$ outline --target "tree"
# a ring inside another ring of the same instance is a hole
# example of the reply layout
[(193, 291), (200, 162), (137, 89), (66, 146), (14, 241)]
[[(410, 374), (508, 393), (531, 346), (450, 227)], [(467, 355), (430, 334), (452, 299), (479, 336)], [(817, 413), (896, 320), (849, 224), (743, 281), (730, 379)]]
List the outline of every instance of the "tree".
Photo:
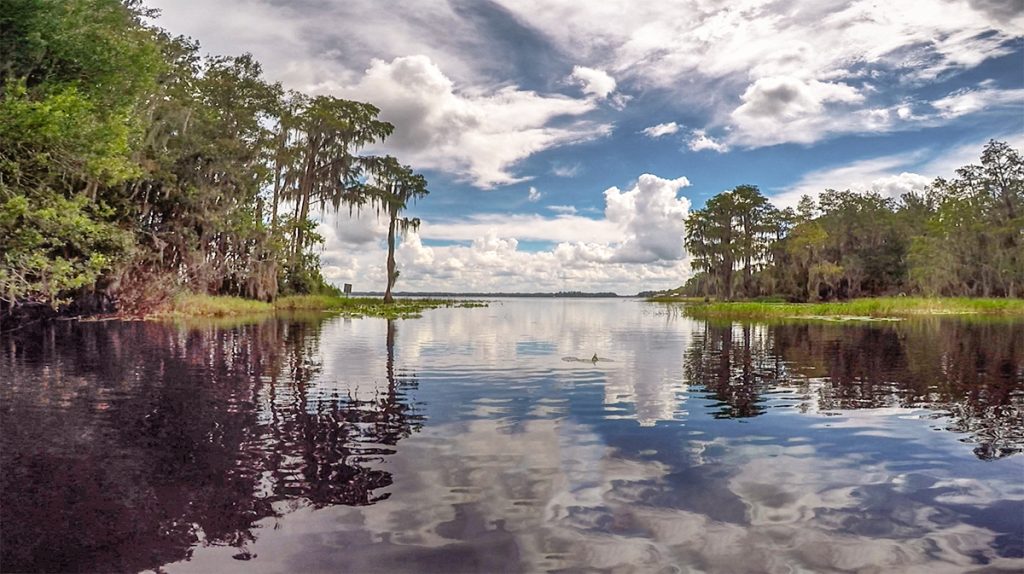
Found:
[(162, 60), (152, 33), (138, 23), (146, 13), (130, 2), (127, 6), (116, 0), (10, 0), (0, 12), (0, 146), (0, 307), (27, 302), (58, 304), (70, 300), (73, 293), (91, 287), (100, 276), (127, 260), (132, 239), (108, 201), (108, 193), (141, 172), (133, 157), (145, 119), (138, 105), (151, 91)]
[[(294, 119), (294, 135), (299, 152), (295, 158), (295, 163), (289, 167), (285, 182), (288, 198), (295, 203), (295, 221), (300, 222), (307, 218), (314, 203), (321, 209), (329, 207), (336, 211), (343, 205), (358, 205), (364, 201), (357, 185), (367, 166), (366, 159), (355, 155), (362, 147), (382, 140), (392, 133), (393, 125), (377, 119), (379, 109), (369, 104), (324, 96), (320, 96), (309, 100), (302, 98), (297, 107), (298, 111)], [(298, 225), (294, 230), (292, 245), (292, 257), (297, 259), (306, 247), (304, 227)], [(282, 129), (290, 128), (290, 122), (282, 125)]]
[(383, 211), (388, 219), (387, 285), (383, 302), (388, 303), (393, 301), (392, 290), (399, 274), (394, 257), (396, 237), (396, 233), (404, 233), (418, 228), (421, 221), (417, 218), (400, 217), (411, 203), (428, 195), (426, 178), (419, 174), (415, 174), (409, 166), (402, 165), (393, 157), (387, 156), (374, 163), (372, 171), (373, 181), (367, 187), (368, 200), (378, 207), (378, 216)]
[(771, 256), (770, 245), (776, 236), (777, 216), (756, 186), (742, 185), (731, 191), (721, 193), (709, 199), (704, 208), (693, 212), (687, 218), (685, 245), (692, 258), (692, 267), (697, 271), (707, 273), (715, 287), (717, 296), (727, 300), (732, 299), (735, 291), (734, 273), (738, 267), (742, 274), (741, 289), (744, 296), (755, 296), (757, 289), (752, 279), (757, 271), (767, 265)]
[[(1002, 296), (1017, 297), (1024, 293), (1024, 227), (1024, 162), (1020, 153), (1005, 143), (992, 140), (982, 150), (980, 165), (969, 165), (957, 170), (957, 177), (951, 180), (937, 179), (932, 186), (937, 204), (935, 214), (927, 227), (927, 232), (917, 244), (920, 256), (915, 259), (914, 275), (918, 277), (930, 276), (925, 268), (930, 265), (928, 255), (948, 254), (951, 268), (944, 285), (937, 289), (942, 292), (986, 296)], [(931, 289), (937, 288), (931, 281)]]

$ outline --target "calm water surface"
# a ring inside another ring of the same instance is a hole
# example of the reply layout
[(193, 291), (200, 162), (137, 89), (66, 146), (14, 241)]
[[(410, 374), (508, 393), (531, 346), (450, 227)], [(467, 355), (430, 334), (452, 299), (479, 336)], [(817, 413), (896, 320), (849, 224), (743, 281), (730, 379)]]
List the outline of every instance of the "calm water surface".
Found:
[(0, 567), (1, 571), (322, 572), (795, 572), (922, 572), (1021, 571), (1024, 556), (1024, 323), (928, 319), (890, 324), (714, 324), (689, 319), (668, 307), (618, 300), (507, 300), (480, 309), (438, 309), (410, 321), (282, 316), (262, 323), (184, 326), (135, 322), (68, 323), (0, 338)]

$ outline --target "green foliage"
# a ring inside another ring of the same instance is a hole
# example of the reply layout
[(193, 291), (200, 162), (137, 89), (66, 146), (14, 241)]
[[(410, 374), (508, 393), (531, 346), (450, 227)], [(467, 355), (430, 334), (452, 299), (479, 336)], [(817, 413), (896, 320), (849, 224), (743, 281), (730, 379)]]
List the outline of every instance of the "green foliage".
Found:
[(0, 65), (0, 85), (4, 89), (0, 110), (0, 176), (8, 187), (70, 181), (72, 189), (90, 182), (116, 183), (138, 173), (131, 157), (133, 139), (139, 135), (142, 119), (138, 114), (139, 104), (152, 87), (155, 74), (162, 64), (150, 31), (137, 23), (142, 14), (114, 0), (7, 0), (4, 7), (0, 29), (4, 29)]
[(410, 167), (401, 165), (395, 158), (388, 156), (375, 161), (371, 166), (371, 172), (373, 176), (373, 183), (365, 187), (365, 195), (378, 211), (378, 217), (382, 211), (389, 221), (388, 234), (387, 282), (384, 300), (387, 304), (393, 301), (392, 290), (399, 275), (395, 260), (396, 234), (419, 228), (420, 222), (418, 218), (400, 217), (410, 203), (426, 197), (429, 193), (426, 180), (422, 175), (415, 174)]
[(334, 313), (352, 317), (378, 317), (390, 319), (412, 318), (417, 317), (425, 310), (442, 307), (482, 307), (487, 305), (479, 302), (470, 302), (442, 299), (399, 299), (391, 304), (386, 304), (379, 299), (363, 297), (350, 297), (323, 294), (319, 295), (300, 295), (281, 297), (272, 304), (230, 296), (182, 295), (175, 297), (171, 307), (154, 316), (164, 318), (227, 317), (279, 312), (313, 311)]
[(693, 268), (704, 274), (705, 281), (715, 295), (730, 300), (737, 291), (747, 297), (759, 295), (759, 289), (754, 280), (755, 274), (769, 264), (771, 256), (771, 240), (776, 235), (780, 220), (778, 212), (771, 207), (756, 186), (742, 185), (731, 191), (718, 194), (709, 200), (704, 208), (691, 213), (687, 220), (685, 244), (693, 259), (692, 264)]
[(251, 55), (202, 57), (196, 42), (173, 37), (145, 22), (155, 15), (135, 0), (4, 0), (0, 16), (0, 245), (4, 250), (0, 281), (5, 306), (34, 302), (57, 305), (92, 291), (118, 299), (123, 310), (142, 314), (171, 300), (176, 292), (230, 295), (269, 301), (281, 293), (339, 294), (322, 276), (316, 248), (323, 240), (313, 214), (368, 203), (368, 170), (381, 160), (357, 155), (362, 147), (385, 139), (394, 127), (376, 118), (380, 111), (370, 104), (287, 92), (263, 78), (260, 65)]
[(108, 213), (98, 204), (81, 195), (66, 199), (58, 195), (38, 196), (31, 199), (23, 195), (13, 195), (0, 205), (0, 296), (5, 302), (32, 301), (56, 305), (63, 302), (60, 295), (93, 285), (102, 274), (121, 261), (131, 249), (131, 234), (104, 220)]
[(708, 303), (690, 302), (685, 305), (686, 313), (694, 316), (705, 317), (718, 317), (735, 319), (808, 317), (812, 318), (833, 317), (870, 317), (879, 318), (921, 315), (969, 314), (1024, 315), (1024, 300), (1003, 298), (995, 299), (899, 297), (878, 297), (852, 300), (842, 302), (810, 303), (744, 302), (712, 302)]
[(175, 296), (171, 309), (164, 312), (162, 316), (187, 317), (221, 317), (253, 314), (271, 312), (274, 308), (272, 304), (253, 300), (230, 296), (217, 296), (193, 294)]
[(817, 203), (808, 197), (802, 198), (797, 209), (780, 211), (769, 208), (754, 187), (742, 186), (709, 199), (705, 208), (692, 212), (687, 221), (686, 244), (697, 272), (681, 291), (687, 296), (712, 296), (729, 301), (737, 292), (747, 299), (773, 293), (797, 302), (912, 293), (941, 296), (1020, 297), (1024, 294), (1024, 163), (1019, 152), (1002, 142), (990, 141), (982, 151), (981, 164), (962, 167), (954, 180), (937, 179), (923, 194), (910, 193), (897, 200), (871, 193), (825, 190)]
[(952, 180), (937, 179), (929, 191), (928, 202), (931, 208), (919, 234), (912, 238), (909, 260), (911, 285), (922, 292), (943, 295), (999, 296), (1024, 297), (1024, 162), (1019, 151), (1002, 142), (991, 141), (982, 152), (981, 165), (970, 165), (957, 170), (957, 177)]

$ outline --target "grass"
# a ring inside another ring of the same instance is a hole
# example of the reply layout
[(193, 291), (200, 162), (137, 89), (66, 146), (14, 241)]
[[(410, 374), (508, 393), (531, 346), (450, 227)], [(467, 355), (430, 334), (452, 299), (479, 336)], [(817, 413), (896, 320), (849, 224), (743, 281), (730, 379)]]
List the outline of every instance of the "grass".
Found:
[(175, 297), (170, 310), (158, 315), (202, 317), (220, 317), (253, 314), (271, 312), (275, 309), (272, 304), (260, 301), (245, 299), (236, 297), (189, 294)]
[(390, 304), (386, 304), (379, 298), (357, 297), (338, 297), (317, 295), (287, 296), (274, 302), (277, 310), (318, 310), (341, 314), (346, 316), (361, 317), (365, 316), (382, 317), (391, 319), (419, 317), (422, 311), (442, 307), (456, 307), (473, 306), (473, 303), (444, 299), (425, 299), (397, 298)]
[(815, 303), (795, 303), (752, 301), (726, 302), (705, 302), (701, 300), (659, 297), (648, 300), (658, 302), (684, 302), (687, 314), (703, 317), (744, 318), (756, 319), (765, 318), (814, 318), (835, 320), (840, 319), (887, 318), (926, 315), (956, 315), (975, 314), (1024, 316), (1024, 299), (891, 297), (867, 298), (837, 302)]
[(352, 317), (372, 316), (393, 319), (419, 317), (423, 311), (440, 307), (478, 307), (487, 305), (480, 302), (439, 299), (413, 299), (399, 298), (390, 304), (384, 304), (380, 298), (352, 297), (337, 297), (325, 295), (306, 295), (282, 297), (271, 303), (234, 297), (187, 294), (175, 298), (170, 309), (154, 316), (162, 318), (192, 318), (231, 317), (279, 312), (320, 311)]

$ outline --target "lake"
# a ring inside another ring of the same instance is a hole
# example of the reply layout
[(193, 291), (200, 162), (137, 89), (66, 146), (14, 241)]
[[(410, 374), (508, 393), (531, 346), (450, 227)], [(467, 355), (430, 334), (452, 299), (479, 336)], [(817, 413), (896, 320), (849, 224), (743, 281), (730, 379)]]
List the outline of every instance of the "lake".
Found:
[(930, 317), (891, 323), (780, 322), (767, 324), (705, 322), (685, 317), (678, 308), (632, 300), (530, 299), (496, 301), (486, 308), (430, 310), (418, 319), (394, 321), (303, 315), (188, 325), (150, 322), (67, 322), (23, 330), (0, 338), (0, 571), (73, 572), (155, 571), (172, 572), (918, 572), (1021, 571), (1024, 561), (1024, 322)]

